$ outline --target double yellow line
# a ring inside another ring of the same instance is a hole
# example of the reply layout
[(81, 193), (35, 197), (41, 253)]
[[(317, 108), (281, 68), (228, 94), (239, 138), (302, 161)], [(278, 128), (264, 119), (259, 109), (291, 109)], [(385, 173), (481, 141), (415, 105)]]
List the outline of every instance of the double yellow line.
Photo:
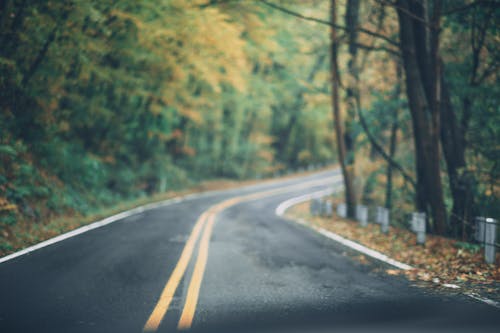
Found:
[(182, 252), (180, 257), (168, 281), (165, 286), (155, 307), (145, 325), (143, 331), (150, 332), (157, 330), (170, 305), (179, 284), (184, 275), (193, 253), (196, 242), (202, 232), (198, 253), (194, 269), (188, 289), (184, 306), (178, 324), (178, 329), (182, 330), (186, 330), (190, 328), (192, 324), (199, 296), (200, 289), (208, 257), (209, 244), (215, 221), (216, 215), (226, 209), (241, 202), (255, 200), (261, 198), (317, 185), (323, 185), (336, 179), (339, 179), (339, 175), (323, 179), (285, 187), (278, 189), (265, 191), (229, 199), (210, 207), (209, 209), (202, 213), (196, 222)]

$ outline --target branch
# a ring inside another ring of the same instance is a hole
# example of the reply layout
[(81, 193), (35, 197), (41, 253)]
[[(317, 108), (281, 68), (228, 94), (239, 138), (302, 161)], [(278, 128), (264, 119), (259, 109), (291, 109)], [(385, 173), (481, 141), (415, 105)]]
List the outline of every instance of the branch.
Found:
[(376, 140), (370, 132), (360, 108), (358, 104), (357, 111), (361, 125), (367, 136), (367, 137), (372, 145), (382, 156), (391, 166), (395, 168), (400, 172), (404, 179), (410, 183), (415, 190), (416, 188), (416, 183), (414, 179), (403, 169), (403, 167), (388, 155), (381, 146)]
[[(471, 43), (473, 63), (471, 76), (469, 81), (471, 85), (474, 85), (477, 77), (478, 71), (480, 64), (480, 54), (482, 49), (485, 45), (485, 41), (490, 21), (495, 9), (490, 7), (491, 10), (487, 12), (482, 25), (480, 24), (475, 25), (476, 19), (476, 15), (473, 16), (474, 24), (472, 24), (471, 35)], [(478, 33), (477, 42), (474, 36), (475, 35), (473, 32), (475, 28), (480, 29)], [(478, 82), (478, 84), (482, 82), (486, 77), (483, 76)], [(486, 69), (483, 75), (489, 75)]]
[(323, 63), (326, 58), (326, 54), (320, 54), (317, 59), (311, 71), (308, 76), (307, 81), (310, 83), (312, 83), (314, 79), (315, 74), (320, 70)]
[(473, 81), (473, 85), (477, 85), (476, 86), (483, 83), (488, 77), (497, 72), (498, 66), (499, 68), (498, 63), (492, 63), (485, 69), (480, 77), (474, 83)]
[[(305, 16), (299, 13), (286, 8), (275, 4), (265, 0), (260, 0), (260, 2), (272, 8), (293, 16), (297, 17), (301, 19), (314, 22), (336, 28), (337, 29), (345, 31), (349, 30), (345, 27), (340, 25), (334, 24), (330, 21), (308, 16)], [(357, 30), (362, 33), (369, 35), (373, 37), (379, 38), (394, 46), (398, 47), (400, 45), (395, 41), (386, 36), (383, 35), (364, 28), (358, 28)]]
[(55, 39), (57, 30), (58, 30), (58, 26), (57, 26), (53, 28), (42, 47), (38, 53), (35, 59), (26, 72), (21, 82), (21, 86), (25, 87), (38, 68), (45, 56), (49, 48), (49, 47)]
[[(375, 46), (376, 43), (375, 40), (371, 40), (371, 45), (367, 45), (359, 43), (360, 42), (355, 42), (356, 46), (364, 50), (369, 51), (384, 51), (392, 55), (397, 57), (401, 57), (401, 52), (400, 54), (399, 49), (394, 50), (390, 48), (383, 46)], [(382, 9), (378, 17), (378, 22), (376, 32), (379, 34), (383, 27), (383, 23), (385, 16), (385, 8), (386, 7), (382, 6)], [(362, 71), (366, 63), (368, 55), (368, 51), (367, 53), (366, 51), (363, 60), (361, 61), (362, 65), (361, 64), (361, 69)]]
[(489, 0), (478, 0), (469, 4), (459, 7), (451, 9), (442, 13), (443, 16), (445, 16), (459, 12), (468, 10), (474, 7), (479, 6), (485, 5), (490, 6), (497, 6), (498, 4), (497, 2)]
[(409, 10), (400, 6), (393, 2), (385, 0), (374, 0), (377, 2), (382, 5), (387, 5), (393, 7), (397, 10), (416, 20), (421, 22), (422, 23), (426, 26), (432, 28), (432, 25), (428, 23), (426, 19), (418, 16), (413, 13)]
[(204, 4), (199, 5), (198, 8), (199, 8), (203, 9), (211, 6), (215, 6), (221, 4), (225, 4), (233, 2), (239, 2), (239, 0), (213, 0), (209, 2)]
[(381, 51), (386, 52), (395, 56), (399, 57), (402, 55), (397, 50), (393, 50), (393, 49), (382, 46), (379, 46), (367, 45), (359, 43), (355, 43), (358, 48), (369, 51)]
[(25, 87), (29, 81), (36, 72), (44, 59), (51, 45), (55, 40), (57, 34), (59, 30), (64, 24), (67, 19), (71, 9), (67, 9), (62, 12), (60, 19), (56, 23), (56, 24), (49, 34), (34, 60), (28, 69), (25, 73), (21, 82), (21, 86)]
[(347, 30), (346, 28), (338, 26), (333, 24), (329, 21), (312, 17), (302, 15), (302, 14), (292, 11), (286, 8), (272, 3), (265, 0), (260, 0), (260, 2), (272, 8), (280, 11), (293, 16), (309, 21), (311, 21), (325, 25), (332, 26), (339, 28), (343, 30)]

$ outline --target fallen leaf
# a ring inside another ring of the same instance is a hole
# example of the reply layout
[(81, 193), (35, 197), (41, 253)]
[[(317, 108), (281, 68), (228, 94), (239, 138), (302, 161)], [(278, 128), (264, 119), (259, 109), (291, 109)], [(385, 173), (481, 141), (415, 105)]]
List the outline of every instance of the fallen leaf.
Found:
[(386, 272), (387, 274), (392, 275), (399, 275), (401, 271), (396, 269), (387, 269)]

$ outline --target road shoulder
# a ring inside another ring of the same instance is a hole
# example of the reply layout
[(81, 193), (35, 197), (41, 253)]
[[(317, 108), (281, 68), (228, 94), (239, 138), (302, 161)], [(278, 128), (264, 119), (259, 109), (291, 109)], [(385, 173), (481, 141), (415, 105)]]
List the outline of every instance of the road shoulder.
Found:
[(313, 192), (309, 197), (293, 198), (283, 203), (276, 209), (276, 214), (294, 222), (304, 225), (358, 253), (356, 259), (365, 263), (376, 261), (384, 262), (387, 266), (383, 273), (390, 275), (401, 275), (417, 286), (433, 290), (440, 293), (464, 295), (500, 309), (500, 284), (498, 280), (500, 269), (480, 262), (480, 254), (467, 252), (463, 249), (455, 245), (455, 241), (433, 236), (429, 237), (426, 247), (416, 246), (415, 236), (408, 231), (391, 227), (389, 235), (385, 235), (380, 232), (378, 225), (372, 224), (365, 228), (361, 228), (355, 221), (333, 217), (328, 218), (311, 216), (309, 212), (309, 202), (313, 197), (326, 196), (323, 192), (315, 196)]

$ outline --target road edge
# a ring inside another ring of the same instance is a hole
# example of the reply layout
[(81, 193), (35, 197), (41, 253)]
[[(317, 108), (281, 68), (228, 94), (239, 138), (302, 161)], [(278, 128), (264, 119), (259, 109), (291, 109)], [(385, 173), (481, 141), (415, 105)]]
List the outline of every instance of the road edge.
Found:
[[(308, 194), (293, 198), (284, 201), (277, 206), (275, 210), (275, 215), (279, 217), (304, 226), (315, 231), (324, 236), (339, 243), (356, 251), (383, 262), (399, 269), (406, 270), (415, 269), (411, 266), (393, 259), (379, 252), (364, 246), (325, 229), (311, 225), (308, 221), (298, 218), (292, 218), (284, 215), (285, 211), (295, 205), (317, 198), (321, 198), (339, 191), (343, 188), (341, 186), (336, 188), (329, 188), (325, 190), (313, 192)], [(463, 295), (493, 307), (500, 309), (500, 303), (496, 301), (479, 295), (474, 293), (463, 293)]]
[[(33, 245), (0, 258), (0, 264), (21, 256), (25, 255), (37, 250), (53, 244), (73, 237), (89, 231), (112, 223), (134, 215), (139, 214), (147, 210), (153, 209), (166, 206), (186, 200), (195, 197), (194, 195), (188, 195), (186, 196), (176, 197), (158, 202), (147, 204), (128, 210), (119, 213), (83, 226)], [(207, 192), (196, 194), (199, 197)]]
[[(90, 223), (48, 239), (15, 252), (9, 254), (0, 258), (0, 264), (30, 253), (37, 250), (76, 236), (92, 230), (149, 210), (163, 207), (189, 200), (200, 198), (206, 196), (216, 195), (228, 189), (217, 189), (192, 193), (150, 203), (138, 206)], [(234, 187), (243, 189), (263, 184), (268, 185), (272, 185), (284, 181), (289, 181), (298, 178), (331, 171), (337, 172), (338, 168), (327, 168), (314, 172), (310, 172), (288, 175), (284, 177), (265, 179), (259, 182), (252, 184), (244, 184)]]
[(352, 241), (332, 232), (322, 228), (314, 226), (305, 220), (292, 218), (284, 216), (285, 211), (291, 207), (300, 203), (316, 198), (320, 198), (332, 194), (341, 190), (341, 186), (336, 188), (330, 188), (325, 190), (313, 192), (308, 194), (286, 200), (276, 207), (275, 212), (276, 215), (282, 218), (293, 221), (316, 231), (324, 236), (337, 242), (358, 252), (402, 270), (410, 270), (415, 268), (411, 266), (391, 258), (384, 254), (369, 248), (356, 242)]

